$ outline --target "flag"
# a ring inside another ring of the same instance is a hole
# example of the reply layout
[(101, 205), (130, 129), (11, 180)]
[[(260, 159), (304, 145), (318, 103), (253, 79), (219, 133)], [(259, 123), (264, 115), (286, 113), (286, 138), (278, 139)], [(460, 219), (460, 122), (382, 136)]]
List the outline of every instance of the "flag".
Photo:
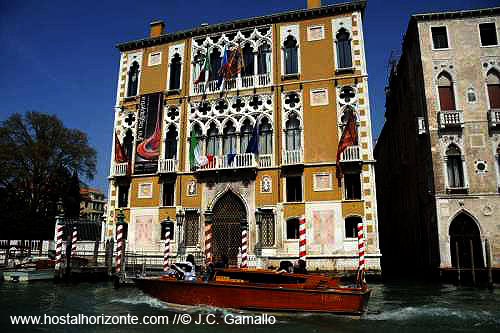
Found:
[(253, 131), (252, 136), (250, 140), (246, 149), (245, 153), (251, 153), (258, 154), (259, 137), (258, 126), (258, 122), (256, 122)]
[(115, 153), (114, 151), (115, 157), (115, 162), (118, 163), (124, 163), (128, 161), (128, 158), (124, 150), (124, 149), (119, 140), (117, 133), (115, 131)]
[(199, 151), (198, 138), (195, 133), (194, 128), (191, 132), (190, 143), (189, 153), (189, 157), (190, 167), (193, 168), (197, 165), (198, 165), (199, 157)]
[(338, 146), (337, 150), (336, 161), (336, 176), (339, 181), (342, 177), (342, 170), (340, 164), (340, 158), (342, 153), (346, 150), (348, 146), (357, 145), (358, 143), (357, 133), (356, 126), (356, 122), (354, 114), (352, 110), (348, 110), (347, 123), (343, 130)]
[(226, 47), (224, 47), (224, 49), (223, 56), (221, 60), (221, 64), (220, 68), (218, 72), (218, 80), (217, 87), (222, 89), (223, 91), (226, 77), (226, 73), (228, 72), (228, 52)]
[(244, 68), (244, 63), (242, 55), (242, 51), (240, 47), (238, 47), (238, 48), (232, 51), (228, 66), (228, 69), (226, 73), (226, 79), (230, 79), (236, 76), (241, 72), (242, 68)]
[(208, 47), (205, 54), (205, 58), (201, 69), (200, 70), (198, 77), (195, 81), (194, 83), (196, 84), (201, 82), (205, 82), (205, 84), (208, 80), (209, 75), (210, 71), (210, 57), (208, 49)]
[(227, 156), (227, 161), (229, 166), (232, 165), (236, 156), (236, 154), (234, 153), (228, 153)]

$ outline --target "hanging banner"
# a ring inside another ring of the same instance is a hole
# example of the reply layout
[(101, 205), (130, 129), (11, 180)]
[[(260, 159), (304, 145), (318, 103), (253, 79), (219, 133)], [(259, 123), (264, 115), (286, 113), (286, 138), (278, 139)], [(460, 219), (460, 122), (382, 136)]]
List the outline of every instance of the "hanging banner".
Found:
[(162, 111), (163, 97), (163, 93), (155, 93), (141, 96), (137, 122), (138, 122), (134, 173), (137, 174), (143, 174), (156, 173), (160, 153), (161, 135)]

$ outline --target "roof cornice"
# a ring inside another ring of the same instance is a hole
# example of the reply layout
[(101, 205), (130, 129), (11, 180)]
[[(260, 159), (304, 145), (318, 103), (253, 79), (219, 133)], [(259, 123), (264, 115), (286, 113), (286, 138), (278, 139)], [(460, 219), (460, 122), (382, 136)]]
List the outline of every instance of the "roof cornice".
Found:
[(500, 14), (500, 7), (493, 7), (491, 8), (486, 8), (469, 10), (453, 11), (446, 12), (426, 13), (412, 15), (411, 19), (418, 21), (424, 21), (437, 20), (450, 19), (472, 17), (477, 17), (495, 15)]
[(239, 29), (247, 27), (299, 20), (332, 15), (346, 13), (358, 10), (363, 12), (366, 7), (366, 0), (355, 1), (309, 9), (305, 9), (286, 12), (240, 20), (224, 23), (203, 26), (192, 29), (169, 34), (164, 34), (160, 36), (152, 38), (148, 38), (127, 42), (117, 44), (116, 48), (123, 52), (157, 45), (179, 40), (226, 31)]

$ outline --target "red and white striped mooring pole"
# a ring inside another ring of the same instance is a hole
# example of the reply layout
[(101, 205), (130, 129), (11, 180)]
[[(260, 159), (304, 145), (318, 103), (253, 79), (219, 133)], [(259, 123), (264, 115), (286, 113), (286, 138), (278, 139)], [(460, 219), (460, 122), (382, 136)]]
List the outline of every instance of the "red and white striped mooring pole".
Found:
[(365, 262), (365, 245), (363, 233), (363, 225), (362, 223), (358, 223), (357, 227), (358, 233), (357, 238), (358, 236), (358, 251), (359, 255), (358, 274), (358, 283), (365, 282), (364, 278)]
[(244, 224), (242, 221), (241, 225), (242, 235), (241, 257), (241, 268), (247, 268), (248, 266), (248, 257), (247, 253), (248, 245), (248, 232), (247, 234), (248, 225), (245, 220)]
[(212, 213), (210, 212), (206, 212), (205, 215), (205, 257), (207, 267), (209, 265), (208, 264), (212, 262), (213, 258), (212, 257)]
[(162, 226), (162, 229), (165, 230), (164, 254), (163, 261), (163, 271), (166, 272), (169, 270), (169, 263), (171, 248), (171, 230), (173, 230), (173, 222), (169, 220), (171, 219), (168, 217), (167, 219), (161, 222)]
[(72, 235), (72, 244), (71, 257), (76, 257), (77, 253), (77, 244), (78, 234), (77, 229), (78, 228), (74, 227)]
[(56, 258), (55, 269), (56, 271), (60, 270), (62, 261), (62, 252), (63, 234), (63, 230), (64, 226), (62, 221), (60, 220), (59, 219), (56, 223), (56, 227), (55, 231), (56, 237)]
[(119, 223), (121, 224), (117, 224), (116, 235), (117, 245), (115, 263), (115, 271), (116, 273), (120, 273), (121, 269), (121, 265), (123, 246), (123, 224)]
[(306, 217), (302, 216), (299, 221), (299, 259), (306, 261), (306, 223), (305, 218)]

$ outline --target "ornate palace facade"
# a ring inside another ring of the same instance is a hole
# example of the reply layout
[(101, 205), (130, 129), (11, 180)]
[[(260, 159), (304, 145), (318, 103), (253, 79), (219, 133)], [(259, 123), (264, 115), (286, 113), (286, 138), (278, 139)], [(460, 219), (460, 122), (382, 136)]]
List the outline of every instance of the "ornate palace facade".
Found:
[[(150, 37), (117, 45), (121, 55), (115, 113), (113, 154), (110, 169), (108, 237), (112, 237), (117, 214), (122, 209), (128, 226), (127, 251), (161, 252), (161, 220), (174, 220), (173, 255), (203, 252), (205, 239), (204, 225), (212, 223), (214, 257), (228, 256), (231, 264), (238, 263), (241, 244), (241, 227), (247, 227), (250, 265), (267, 266), (285, 259), (297, 259), (299, 251), (299, 217), (305, 216), (307, 227), (307, 254), (309, 269), (354, 270), (357, 266), (357, 245), (355, 229), (358, 222), (363, 223), (367, 240), (367, 268), (379, 272), (380, 264), (370, 113), (362, 24), (365, 1), (322, 7), (319, 1), (309, 1), (307, 9), (221, 24), (209, 25), (178, 33), (165, 33), (163, 21), (151, 23)], [(349, 113), (354, 115), (358, 140), (337, 157), (337, 147)], [(236, 71), (221, 80), (220, 69), (226, 64)], [(335, 170), (341, 164), (342, 176), (337, 179)]]

